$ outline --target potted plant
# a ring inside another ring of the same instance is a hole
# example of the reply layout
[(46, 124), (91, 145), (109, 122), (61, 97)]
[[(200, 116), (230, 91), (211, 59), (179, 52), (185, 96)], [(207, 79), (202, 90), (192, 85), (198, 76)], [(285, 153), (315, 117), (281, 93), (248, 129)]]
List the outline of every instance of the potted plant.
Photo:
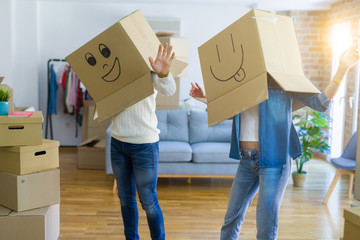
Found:
[(294, 186), (299, 187), (303, 187), (307, 173), (303, 168), (305, 163), (309, 161), (313, 157), (314, 149), (322, 153), (328, 153), (331, 147), (327, 144), (328, 138), (327, 129), (329, 129), (328, 124), (330, 120), (329, 114), (315, 111), (311, 111), (307, 106), (303, 111), (306, 113), (300, 112), (295, 112), (292, 117), (295, 123), (294, 125), (297, 127), (297, 132), (299, 136), (301, 144), (302, 151), (302, 155), (295, 159), (296, 165), (296, 170), (292, 174)]
[(11, 96), (10, 91), (11, 90), (5, 90), (4, 88), (0, 88), (0, 115), (7, 115), (9, 111), (9, 100)]

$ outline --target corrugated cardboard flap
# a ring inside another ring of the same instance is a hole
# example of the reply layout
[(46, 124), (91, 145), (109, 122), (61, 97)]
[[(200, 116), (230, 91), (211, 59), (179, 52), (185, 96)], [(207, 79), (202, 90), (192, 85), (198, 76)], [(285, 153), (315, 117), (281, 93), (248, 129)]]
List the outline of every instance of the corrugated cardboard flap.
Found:
[(2, 147), (0, 148), (0, 152), (3, 151), (18, 152), (16, 153), (23, 152), (36, 152), (40, 150), (44, 150), (48, 149), (55, 148), (59, 147), (59, 141), (52, 140), (46, 139), (42, 139), (42, 145), (23, 146), (18, 146)]
[(172, 74), (174, 78), (178, 77), (183, 71), (187, 66), (189, 64), (176, 58), (173, 61), (171, 66), (170, 71)]
[(153, 85), (151, 77), (150, 72), (146, 74), (110, 95), (96, 103), (96, 109), (98, 113), (98, 118), (99, 122), (103, 121), (119, 113), (125, 109), (153, 94), (154, 92)]
[(148, 66), (149, 69), (152, 69), (151, 65), (148, 59), (150, 55), (154, 60), (157, 54), (159, 45), (161, 44), (155, 33), (153, 31), (150, 25), (145, 18), (140, 10), (138, 10), (120, 20), (119, 22), (134, 45), (137, 49), (139, 53), (142, 57), (144, 61)]
[(280, 73), (269, 72), (270, 76), (275, 80), (284, 91), (298, 92), (311, 93), (320, 93), (320, 92), (314, 84), (304, 76), (298, 75), (292, 75), (288, 74)]
[[(105, 148), (106, 144), (106, 143), (105, 139), (102, 139), (97, 136), (95, 136), (93, 137), (88, 139), (81, 143), (78, 147), (80, 149), (84, 148), (88, 149), (91, 148), (96, 149), (101, 148)], [(87, 145), (92, 143), (92, 142), (94, 143), (93, 146), (89, 146)]]
[(43, 116), (41, 111), (36, 111), (34, 112), (33, 112), (32, 116), (28, 117), (9, 117), (6, 115), (0, 116), (0, 124), (25, 124), (42, 123), (43, 121)]
[(0, 77), (0, 83), (3, 81), (4, 77)]
[[(263, 73), (257, 77), (226, 94), (212, 101), (207, 103), (208, 109), (208, 126), (210, 127), (225, 120), (234, 116), (264, 101), (268, 98), (267, 77), (267, 73)], [(243, 101), (239, 101), (239, 96), (241, 96), (241, 99), (246, 99)]]

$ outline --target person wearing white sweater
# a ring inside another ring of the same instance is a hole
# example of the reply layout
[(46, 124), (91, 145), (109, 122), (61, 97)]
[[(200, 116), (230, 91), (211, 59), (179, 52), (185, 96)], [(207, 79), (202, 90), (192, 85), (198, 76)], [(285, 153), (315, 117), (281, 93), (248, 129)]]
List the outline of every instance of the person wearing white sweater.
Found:
[(156, 189), (158, 172), (159, 140), (157, 125), (157, 118), (155, 113), (156, 105), (155, 99), (158, 91), (166, 95), (173, 95), (176, 90), (176, 84), (169, 70), (175, 54), (171, 52), (173, 48), (166, 43), (164, 47), (160, 44), (156, 59), (149, 58), (152, 67), (155, 72), (151, 74), (155, 91), (152, 95), (129, 107), (117, 115), (112, 119), (111, 136), (111, 161), (114, 174), (117, 184), (124, 227), (124, 233), (127, 240), (139, 240), (138, 227), (138, 211), (136, 197), (136, 191), (137, 189), (142, 208), (145, 210), (152, 240), (161, 240), (165, 239), (164, 221), (161, 209), (158, 202)]

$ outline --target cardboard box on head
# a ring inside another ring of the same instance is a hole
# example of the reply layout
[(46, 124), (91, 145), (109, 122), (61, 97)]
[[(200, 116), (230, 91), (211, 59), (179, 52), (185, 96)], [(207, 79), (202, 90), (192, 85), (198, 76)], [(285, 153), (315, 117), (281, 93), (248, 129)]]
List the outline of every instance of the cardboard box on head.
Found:
[(304, 75), (297, 41), (292, 19), (290, 17), (260, 10), (251, 10), (251, 11), (209, 40), (198, 48), (203, 78), (207, 97), (208, 113), (208, 125), (212, 126), (220, 122), (246, 110), (268, 99), (268, 78), (272, 78), (285, 91), (313, 93), (319, 93), (319, 91)]
[[(66, 59), (80, 79), (94, 100), (97, 108), (99, 121), (107, 119), (117, 114), (126, 108), (138, 102), (154, 93), (153, 85), (151, 75), (152, 68), (148, 59), (150, 57), (156, 58), (160, 42), (143, 15), (140, 11), (136, 11), (117, 22), (81, 47), (66, 57)], [(170, 70), (175, 78), (187, 65), (187, 63), (174, 59)]]

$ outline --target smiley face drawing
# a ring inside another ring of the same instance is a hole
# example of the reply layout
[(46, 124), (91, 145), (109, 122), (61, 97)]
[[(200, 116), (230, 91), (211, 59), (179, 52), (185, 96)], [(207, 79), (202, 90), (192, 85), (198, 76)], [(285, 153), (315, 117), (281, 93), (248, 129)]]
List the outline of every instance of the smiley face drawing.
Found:
[[(243, 70), (244, 53), (242, 44), (240, 45), (240, 49), (235, 49), (232, 33), (230, 34), (231, 40), (233, 53), (236, 54), (241, 54), (241, 60), (239, 66), (240, 67), (235, 68), (233, 72), (227, 77), (224, 78), (224, 77), (221, 78), (216, 75), (216, 72), (215, 74), (212, 67), (210, 64), (210, 69), (211, 73), (216, 80), (223, 82), (229, 81), (229, 80), (233, 79), (238, 82), (239, 82), (243, 81), (246, 77), (246, 74), (244, 68)], [(221, 59), (219, 47), (216, 43), (216, 48), (218, 59), (218, 63), (221, 64)]]
[[(117, 80), (120, 77), (121, 73), (120, 61), (119, 61), (118, 57), (115, 57), (113, 63), (112, 61), (112, 66), (109, 71), (109, 65), (105, 63), (105, 64), (101, 65), (104, 70), (104, 74), (101, 78), (106, 82), (113, 82)], [(109, 59), (111, 55), (111, 51), (110, 50), (105, 44), (101, 43), (98, 48), (101, 54), (105, 59)], [(93, 67), (94, 66), (101, 63), (97, 61), (93, 54), (89, 52), (85, 54), (85, 59), (89, 65)]]

